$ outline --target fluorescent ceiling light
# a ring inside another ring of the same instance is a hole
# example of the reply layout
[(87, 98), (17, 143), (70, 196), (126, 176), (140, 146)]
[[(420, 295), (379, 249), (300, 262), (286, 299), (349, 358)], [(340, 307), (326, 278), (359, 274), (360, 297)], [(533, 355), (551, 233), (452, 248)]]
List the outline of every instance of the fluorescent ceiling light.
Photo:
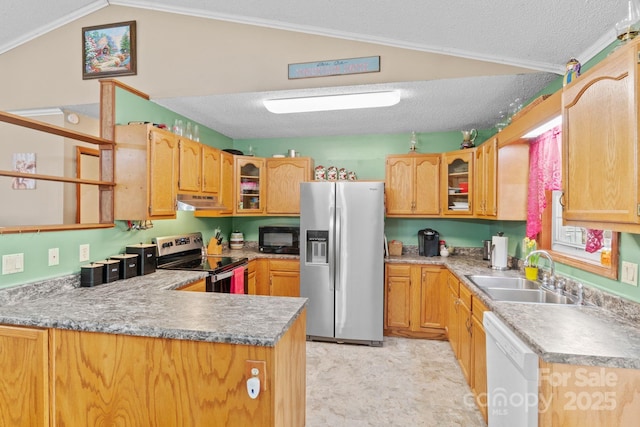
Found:
[(376, 92), (336, 95), (293, 98), (264, 100), (263, 102), (268, 111), (278, 114), (324, 111), (366, 108), (383, 107), (395, 105), (400, 101), (400, 93), (397, 91), (385, 91), (383, 92)]
[(538, 127), (532, 130), (523, 136), (523, 138), (534, 138), (562, 124), (562, 116), (558, 116)]

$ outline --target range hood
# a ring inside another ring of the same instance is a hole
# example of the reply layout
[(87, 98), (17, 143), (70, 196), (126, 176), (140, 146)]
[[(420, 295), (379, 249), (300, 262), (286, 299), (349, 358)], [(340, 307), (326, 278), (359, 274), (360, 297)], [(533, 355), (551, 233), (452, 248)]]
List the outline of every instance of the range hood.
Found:
[(178, 210), (183, 211), (210, 210), (223, 210), (227, 208), (220, 203), (217, 197), (213, 196), (200, 196), (194, 195), (178, 194), (177, 200), (178, 204)]

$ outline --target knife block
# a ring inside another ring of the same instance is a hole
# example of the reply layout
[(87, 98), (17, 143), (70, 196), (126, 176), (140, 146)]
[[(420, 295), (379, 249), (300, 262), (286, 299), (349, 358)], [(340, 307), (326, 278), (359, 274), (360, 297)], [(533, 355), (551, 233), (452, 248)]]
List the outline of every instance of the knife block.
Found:
[(222, 252), (223, 247), (217, 243), (217, 239), (213, 238), (211, 238), (207, 249), (207, 254), (210, 255), (220, 255)]

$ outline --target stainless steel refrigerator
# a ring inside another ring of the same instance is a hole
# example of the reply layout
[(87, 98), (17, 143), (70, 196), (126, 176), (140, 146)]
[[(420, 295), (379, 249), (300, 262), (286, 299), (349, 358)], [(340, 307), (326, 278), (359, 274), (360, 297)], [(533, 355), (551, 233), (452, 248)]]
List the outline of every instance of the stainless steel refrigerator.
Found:
[(300, 251), (301, 259), (300, 267), (301, 295), (309, 299), (307, 313), (307, 338), (340, 342), (350, 342), (381, 346), (383, 341), (384, 271), (384, 182), (348, 181), (322, 182), (301, 183)]

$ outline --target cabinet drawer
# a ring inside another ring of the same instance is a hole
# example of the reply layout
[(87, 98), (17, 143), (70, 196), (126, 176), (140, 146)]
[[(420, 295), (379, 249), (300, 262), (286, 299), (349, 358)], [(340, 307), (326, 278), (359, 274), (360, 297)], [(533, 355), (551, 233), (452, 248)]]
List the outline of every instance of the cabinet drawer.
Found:
[(478, 298), (474, 296), (472, 298), (472, 312), (473, 316), (477, 318), (480, 322), (481, 324), (483, 321), (483, 314), (485, 311), (489, 311), (489, 310), (483, 302)]
[(410, 277), (411, 271), (411, 266), (409, 265), (387, 265), (387, 275), (389, 276), (400, 277)]
[(462, 285), (460, 285), (460, 290), (459, 288), (460, 296), (459, 294), (460, 299), (466, 306), (470, 308), (471, 306), (471, 292), (466, 286)]
[(448, 285), (450, 290), (454, 295), (459, 296), (459, 287), (460, 289), (459, 281), (456, 276), (455, 277), (452, 273), (448, 274), (447, 279)]
[(292, 271), (299, 272), (299, 260), (269, 260), (269, 266), (270, 270), (287, 271)]

